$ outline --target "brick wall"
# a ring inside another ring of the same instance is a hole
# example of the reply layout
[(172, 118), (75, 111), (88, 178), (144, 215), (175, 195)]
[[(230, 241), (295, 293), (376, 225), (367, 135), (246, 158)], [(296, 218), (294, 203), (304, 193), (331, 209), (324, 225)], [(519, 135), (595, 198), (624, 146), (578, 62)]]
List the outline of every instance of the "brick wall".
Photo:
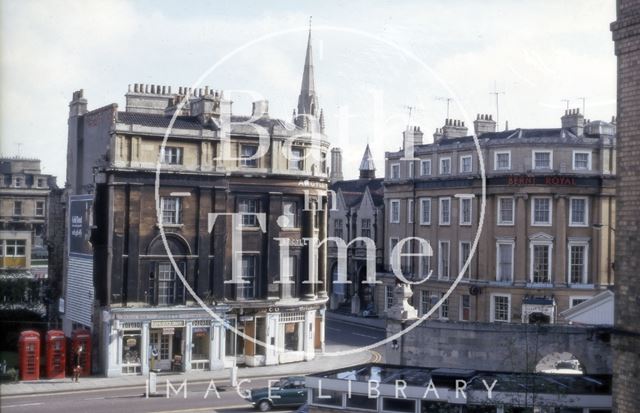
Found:
[(615, 327), (618, 332), (613, 336), (614, 359), (614, 412), (636, 412), (640, 403), (640, 147), (640, 3), (634, 0), (617, 0), (617, 21), (612, 24), (613, 36), (618, 63), (617, 76), (618, 80), (617, 101), (618, 123), (618, 138), (617, 165), (618, 169), (616, 225), (616, 248)]

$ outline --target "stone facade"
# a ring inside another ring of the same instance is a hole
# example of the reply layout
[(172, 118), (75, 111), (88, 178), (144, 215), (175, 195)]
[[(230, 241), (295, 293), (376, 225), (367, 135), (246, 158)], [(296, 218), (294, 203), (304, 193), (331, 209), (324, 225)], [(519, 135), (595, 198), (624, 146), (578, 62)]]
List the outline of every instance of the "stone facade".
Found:
[[(153, 367), (164, 370), (218, 369), (236, 364), (267, 365), (312, 359), (323, 347), (326, 274), (326, 247), (314, 248), (303, 239), (326, 237), (328, 172), (326, 161), (329, 143), (324, 133), (324, 118), (317, 104), (309, 39), (297, 114), (292, 123), (270, 117), (266, 101), (255, 102), (250, 117), (231, 113), (231, 102), (220, 92), (207, 87), (195, 90), (181, 87), (173, 91), (168, 86), (135, 84), (126, 95), (126, 111), (119, 111), (115, 103), (89, 112), (82, 91), (75, 92), (70, 107), (68, 180), (73, 194), (91, 193), (93, 197), (93, 279), (96, 301), (92, 327), (99, 343), (101, 370), (108, 375), (145, 374)], [(211, 214), (245, 213), (240, 224), (243, 254), (237, 258), (232, 252), (234, 229), (231, 217), (219, 215), (214, 224)], [(157, 159), (162, 160), (158, 199), (155, 192)], [(245, 284), (230, 283), (235, 265)], [(289, 243), (289, 258), (281, 260), (282, 239)], [(166, 245), (161, 234), (155, 207), (159, 207)], [(163, 151), (162, 141), (175, 113), (174, 121)], [(291, 275), (291, 284), (278, 283), (284, 275)], [(166, 253), (168, 247), (177, 265), (172, 265)], [(216, 318), (199, 306), (199, 298)], [(318, 277), (320, 284), (302, 282)], [(237, 328), (243, 335), (236, 335), (229, 327)], [(65, 322), (65, 331), (70, 332), (71, 323)], [(260, 146), (264, 137), (269, 147)]]
[(361, 164), (359, 178), (354, 180), (342, 180), (342, 166), (340, 148), (332, 148), (332, 183), (330, 188), (335, 196), (329, 215), (328, 236), (342, 239), (348, 247), (347, 252), (346, 284), (335, 283), (339, 279), (338, 251), (334, 242), (328, 248), (328, 269), (331, 275), (332, 282), (330, 286), (331, 309), (342, 311), (352, 314), (369, 316), (376, 313), (375, 298), (375, 286), (365, 282), (368, 266), (366, 245), (362, 242), (353, 240), (359, 237), (370, 238), (375, 244), (375, 249), (372, 255), (372, 265), (374, 272), (382, 268), (384, 237), (383, 179), (375, 177), (375, 167), (370, 149), (367, 144)]
[(637, 1), (627, 0), (617, 0), (617, 21), (612, 24), (613, 37), (617, 59), (617, 88), (618, 132), (619, 139), (618, 164), (616, 227), (615, 333), (613, 338), (614, 358), (614, 412), (636, 412), (640, 403), (640, 272), (640, 177), (640, 5)]
[(46, 286), (48, 275), (47, 220), (51, 191), (57, 190), (55, 177), (42, 172), (39, 159), (14, 158), (0, 158), (0, 278), (6, 281), (16, 279), (30, 279), (29, 286), (20, 296), (4, 298), (6, 304), (17, 305), (26, 304), (30, 307), (41, 308), (43, 298), (47, 298)]
[[(478, 115), (474, 127), (479, 140), (481, 158), (463, 122), (449, 119), (434, 135), (434, 144), (423, 144), (423, 133), (415, 126), (404, 132), (404, 150), (386, 153), (385, 190), (385, 265), (388, 275), (380, 277), (386, 282), (378, 291), (379, 314), (391, 304), (391, 290), (395, 280), (391, 268), (391, 252), (398, 242), (408, 237), (417, 237), (429, 242), (431, 257), (402, 257), (398, 265), (407, 277), (422, 284), (414, 286), (413, 303), (421, 315), (428, 314), (460, 274), (460, 282), (447, 300), (431, 314), (431, 318), (460, 321), (503, 322), (564, 322), (557, 316), (561, 312), (613, 285), (615, 191), (615, 124), (600, 121), (586, 122), (579, 109), (565, 111), (559, 128), (495, 131), (495, 122), (487, 115)], [(483, 218), (481, 214), (482, 195), (481, 159), (486, 175), (486, 203)], [(404, 244), (402, 253), (428, 254), (427, 246), (421, 252), (416, 242)], [(482, 219), (482, 232), (472, 259), (468, 259)]]

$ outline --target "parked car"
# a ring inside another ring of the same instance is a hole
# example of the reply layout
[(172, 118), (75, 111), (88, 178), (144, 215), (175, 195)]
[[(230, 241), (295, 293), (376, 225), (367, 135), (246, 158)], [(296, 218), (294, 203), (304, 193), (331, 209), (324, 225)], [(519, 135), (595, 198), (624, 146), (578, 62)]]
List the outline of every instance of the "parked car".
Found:
[(263, 388), (251, 389), (249, 394), (246, 400), (252, 403), (257, 410), (262, 411), (268, 411), (273, 407), (297, 407), (303, 405), (307, 400), (307, 390), (305, 386), (305, 378), (302, 376), (294, 376), (282, 378), (276, 383), (271, 385), (270, 393), (267, 387)]

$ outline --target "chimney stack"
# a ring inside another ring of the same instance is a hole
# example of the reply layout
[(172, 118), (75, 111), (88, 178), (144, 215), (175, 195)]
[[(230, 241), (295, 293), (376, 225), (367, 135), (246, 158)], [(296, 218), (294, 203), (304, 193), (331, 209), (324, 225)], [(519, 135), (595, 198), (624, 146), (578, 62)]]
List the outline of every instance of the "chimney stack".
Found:
[(74, 92), (73, 91), (72, 100), (69, 105), (69, 118), (84, 115), (87, 111), (87, 101), (83, 95), (83, 88)]
[(454, 138), (463, 137), (468, 135), (468, 130), (463, 121), (455, 119), (446, 119), (445, 124), (442, 129), (443, 138)]
[(330, 182), (333, 183), (337, 181), (341, 181), (344, 179), (342, 171), (342, 152), (340, 148), (333, 148), (331, 151), (331, 165), (330, 178)]
[(493, 119), (491, 114), (477, 114), (477, 118), (474, 122), (474, 131), (476, 136), (480, 136), (485, 133), (492, 132), (496, 132), (496, 123)]
[(409, 126), (403, 133), (403, 147), (407, 148), (407, 144), (411, 144), (415, 147), (417, 145), (423, 145), (423, 133), (419, 126)]
[(252, 103), (252, 117), (257, 118), (268, 117), (268, 100), (260, 100)]
[(564, 115), (561, 118), (561, 122), (562, 128), (568, 129), (577, 136), (582, 136), (584, 131), (584, 127), (585, 123), (583, 114), (580, 114), (579, 109), (578, 108), (574, 109), (570, 109), (566, 110)]

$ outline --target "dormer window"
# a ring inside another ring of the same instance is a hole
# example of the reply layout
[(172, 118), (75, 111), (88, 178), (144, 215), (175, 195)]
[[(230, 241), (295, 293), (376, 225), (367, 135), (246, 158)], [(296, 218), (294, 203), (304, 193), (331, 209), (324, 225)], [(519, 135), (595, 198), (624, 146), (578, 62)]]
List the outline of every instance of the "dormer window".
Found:
[(18, 188), (23, 187), (24, 183), (24, 179), (21, 177), (14, 177), (13, 184), (14, 187)]

